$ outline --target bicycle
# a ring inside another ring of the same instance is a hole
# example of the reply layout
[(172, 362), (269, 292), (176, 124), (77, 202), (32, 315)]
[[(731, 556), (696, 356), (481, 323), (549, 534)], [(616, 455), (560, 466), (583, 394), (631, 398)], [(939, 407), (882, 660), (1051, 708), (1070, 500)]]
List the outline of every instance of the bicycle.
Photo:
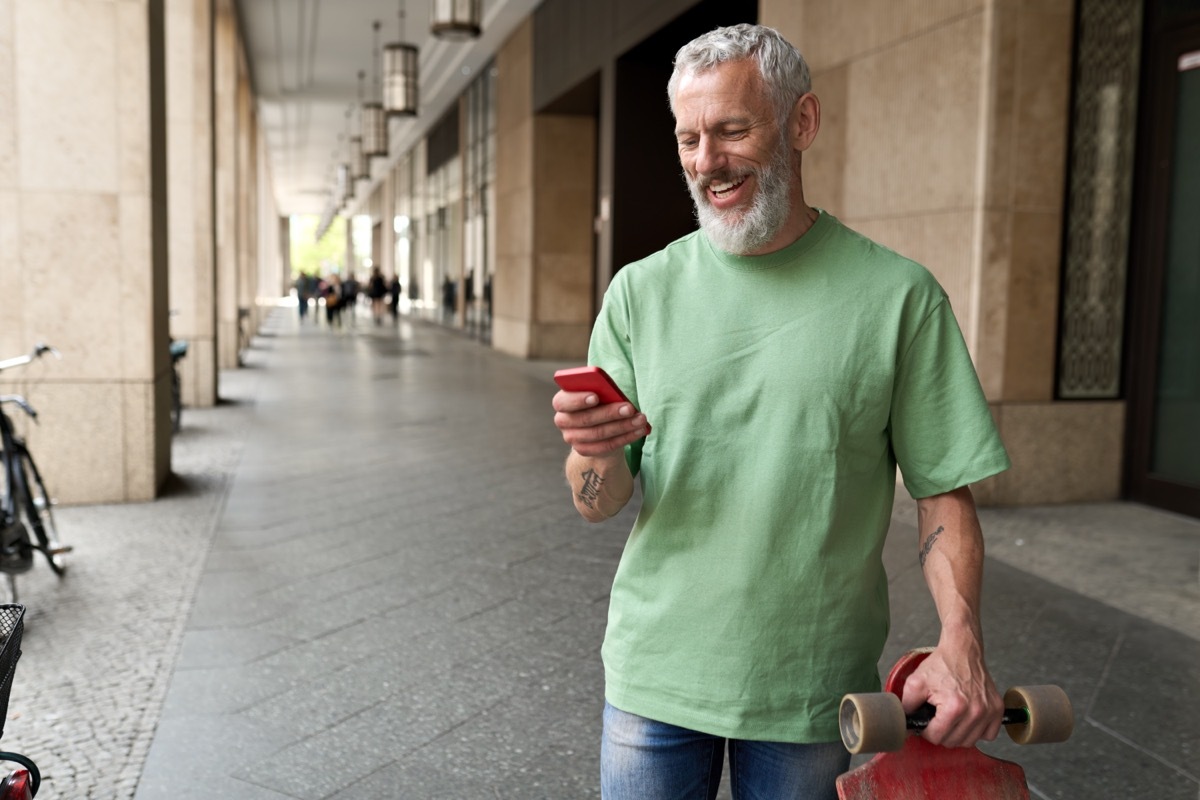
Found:
[[(36, 422), (38, 415), (25, 398), (19, 395), (0, 395), (0, 463), (4, 476), (4, 493), (0, 508), (0, 571), (7, 575), (11, 598), (15, 603), (18, 598), (16, 576), (29, 571), (33, 565), (35, 551), (43, 553), (55, 575), (62, 577), (66, 569), (65, 556), (72, 548), (59, 542), (52, 510), (54, 503), (23, 438), (17, 434), (12, 420), (4, 411), (4, 405), (15, 405)], [(48, 352), (62, 358), (54, 348), (39, 343), (29, 355), (0, 361), (0, 370), (29, 363)]]
[[(23, 634), (23, 618), (26, 607), (16, 604), (0, 605), (0, 736), (7, 714), (12, 683), (16, 665), (21, 655), (20, 647)], [(21, 766), (0, 779), (0, 800), (32, 800), (36, 795), (41, 783), (41, 774), (35, 762), (27, 756), (17, 753), (0, 751), (0, 762), (11, 762)]]

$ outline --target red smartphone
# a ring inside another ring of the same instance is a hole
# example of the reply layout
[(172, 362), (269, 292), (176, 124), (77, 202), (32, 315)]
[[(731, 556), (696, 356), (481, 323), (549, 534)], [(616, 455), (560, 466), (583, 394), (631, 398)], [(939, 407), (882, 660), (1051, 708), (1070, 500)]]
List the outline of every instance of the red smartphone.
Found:
[(554, 380), (564, 391), (579, 392), (591, 392), (597, 395), (600, 405), (618, 402), (629, 402), (626, 396), (606, 372), (602, 368), (594, 366), (579, 367), (559, 370), (554, 373)]

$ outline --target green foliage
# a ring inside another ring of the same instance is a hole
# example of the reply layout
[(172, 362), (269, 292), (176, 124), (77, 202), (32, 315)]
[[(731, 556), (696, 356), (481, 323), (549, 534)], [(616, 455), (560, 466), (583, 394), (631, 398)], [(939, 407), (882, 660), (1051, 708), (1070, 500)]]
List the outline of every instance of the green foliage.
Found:
[(344, 273), (346, 253), (346, 221), (340, 217), (335, 217), (333, 222), (320, 240), (314, 240), (319, 219), (316, 215), (295, 215), (290, 218), (291, 265), (293, 278), (301, 272), (312, 274), (322, 277), (334, 273)]

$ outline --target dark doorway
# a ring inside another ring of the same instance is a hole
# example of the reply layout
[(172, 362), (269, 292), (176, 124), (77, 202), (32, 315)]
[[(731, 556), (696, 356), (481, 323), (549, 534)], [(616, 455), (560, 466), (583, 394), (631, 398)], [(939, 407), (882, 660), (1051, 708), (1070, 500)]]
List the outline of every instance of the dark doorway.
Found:
[(1130, 404), (1129, 493), (1133, 499), (1200, 518), (1200, 20), (1192, 16), (1187, 24), (1150, 31), (1147, 38), (1139, 186), (1141, 201), (1136, 204), (1134, 261), (1137, 277), (1133, 284), (1134, 316), (1131, 332)]
[(757, 0), (709, 0), (699, 3), (618, 58), (616, 64), (614, 134), (615, 153), (612, 204), (612, 264), (614, 273), (626, 264), (641, 259), (696, 228), (692, 202), (683, 181), (674, 138), (674, 122), (665, 93), (676, 51), (690, 40), (718, 26), (757, 22)]

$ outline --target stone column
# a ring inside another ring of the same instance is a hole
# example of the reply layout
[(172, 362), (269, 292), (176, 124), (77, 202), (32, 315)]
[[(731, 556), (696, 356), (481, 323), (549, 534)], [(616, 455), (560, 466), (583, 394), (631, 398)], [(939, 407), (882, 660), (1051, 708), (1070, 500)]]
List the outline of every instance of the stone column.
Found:
[(63, 502), (114, 502), (152, 499), (168, 473), (170, 456), (170, 367), (167, 350), (166, 144), (164, 0), (72, 4), (59, 0), (9, 0), (0, 4), (0, 50), (6, 67), (0, 71), (0, 98), (6, 111), (0, 118), (0, 282), (8, 299), (0, 332), (0, 356), (27, 352), (35, 341), (47, 341), (62, 350), (62, 361), (48, 360), (3, 375), (0, 391), (23, 393), (40, 413), (40, 426), (18, 421), (53, 493)]
[(291, 289), (290, 268), (290, 243), (288, 218), (280, 216), (273, 195), (273, 185), (265, 139), (260, 128), (256, 140), (258, 172), (257, 187), (258, 228), (256, 260), (257, 264), (256, 293), (257, 301), (252, 311), (253, 321), (252, 333), (257, 332), (276, 298), (287, 296)]
[(179, 363), (184, 405), (208, 407), (214, 405), (217, 395), (213, 180), (212, 28), (212, 0), (167, 0), (167, 42), (170, 280), (171, 336), (188, 342), (188, 355)]
[(237, 274), (238, 258), (237, 155), (238, 117), (239, 45), (236, 15), (231, 0), (217, 0), (214, 36), (214, 135), (215, 173), (214, 182), (216, 247), (216, 322), (217, 366), (223, 369), (237, 367), (237, 319), (238, 289)]
[(585, 356), (590, 332), (594, 267), (593, 213), (597, 148), (594, 118), (532, 114), (532, 20), (526, 20), (503, 46), (497, 56), (496, 273), (494, 283), (493, 345), (499, 350), (528, 358), (575, 358)]
[[(237, 242), (237, 306), (234, 318), (234, 345), (240, 349), (243, 336), (248, 337), (253, 324), (252, 311), (256, 304), (257, 274), (257, 235), (259, 226), (258, 207), (257, 121), (247, 65), (242, 50), (239, 46), (239, 65), (237, 91), (237, 165), (236, 176)], [(241, 354), (239, 350), (235, 355), (239, 366)]]
[(380, 182), (378, 190), (380, 194), (381, 237), (379, 259), (379, 265), (384, 275), (385, 279), (389, 279), (396, 269), (395, 256), (396, 242), (395, 225), (395, 197), (396, 187), (395, 168), (392, 168)]

